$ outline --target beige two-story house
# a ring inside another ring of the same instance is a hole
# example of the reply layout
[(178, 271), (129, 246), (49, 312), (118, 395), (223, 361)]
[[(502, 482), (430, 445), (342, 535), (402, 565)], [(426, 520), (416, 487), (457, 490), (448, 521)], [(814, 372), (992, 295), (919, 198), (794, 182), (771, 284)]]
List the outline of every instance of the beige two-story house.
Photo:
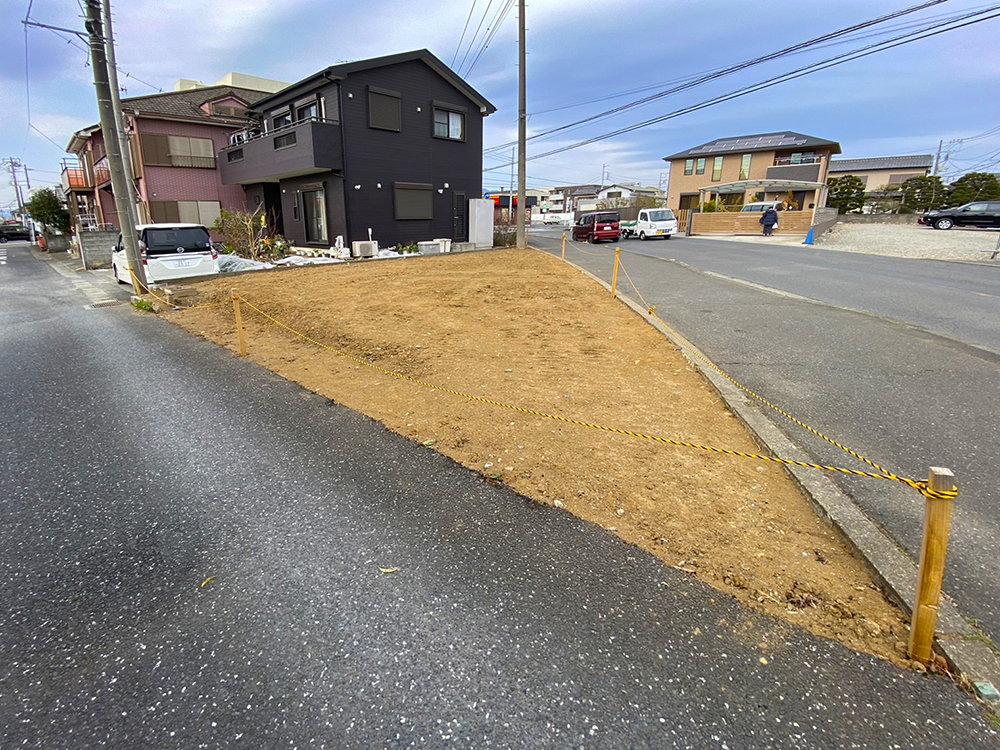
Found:
[(823, 205), (831, 156), (841, 153), (840, 143), (790, 131), (720, 138), (663, 158), (671, 164), (668, 188), (667, 206), (675, 210), (698, 208), (702, 203), (713, 200), (733, 210), (747, 203), (766, 200), (782, 200), (788, 210), (804, 210)]
[(898, 187), (911, 178), (927, 176), (931, 171), (934, 161), (934, 156), (930, 154), (916, 155), (832, 160), (828, 172), (828, 178), (839, 178), (850, 175), (858, 177), (864, 184), (865, 190), (869, 192), (886, 187)]

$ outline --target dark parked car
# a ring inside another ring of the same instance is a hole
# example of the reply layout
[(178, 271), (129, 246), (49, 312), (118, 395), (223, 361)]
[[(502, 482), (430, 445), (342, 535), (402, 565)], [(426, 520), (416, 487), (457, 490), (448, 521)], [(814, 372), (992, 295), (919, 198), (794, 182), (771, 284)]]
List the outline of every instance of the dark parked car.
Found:
[(930, 211), (926, 213), (918, 220), (920, 224), (931, 226), (937, 229), (947, 230), (955, 226), (963, 226), (993, 228), (1000, 228), (1000, 202), (974, 202), (958, 207)]
[(596, 212), (582, 215), (572, 229), (572, 236), (574, 240), (595, 243), (604, 240), (616, 241), (620, 240), (620, 215), (615, 212)]
[(31, 233), (26, 227), (15, 225), (0, 225), (0, 243), (5, 243), (11, 240), (31, 240)]

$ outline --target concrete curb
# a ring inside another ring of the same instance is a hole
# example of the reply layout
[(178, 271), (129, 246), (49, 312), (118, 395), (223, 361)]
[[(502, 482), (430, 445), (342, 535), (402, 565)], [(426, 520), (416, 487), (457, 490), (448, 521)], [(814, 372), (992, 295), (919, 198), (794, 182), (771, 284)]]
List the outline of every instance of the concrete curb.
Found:
[[(867, 565), (874, 578), (893, 601), (911, 616), (916, 593), (917, 567), (913, 560), (889, 537), (826, 475), (818, 471), (792, 466), (784, 466), (818, 513), (839, 531), (854, 551)], [(935, 643), (936, 649), (947, 661), (952, 671), (969, 686), (991, 711), (1000, 713), (1000, 700), (992, 697), (1000, 683), (1000, 653), (991, 641), (961, 615), (947, 596), (941, 603)], [(666, 328), (641, 305), (626, 295), (618, 293), (616, 297), (672, 342), (709, 382), (732, 411), (745, 425), (761, 446), (774, 455), (793, 460), (808, 462), (813, 461), (739, 389), (702, 362), (694, 353), (704, 356), (693, 344)], [(570, 261), (565, 262), (610, 291), (611, 285)]]

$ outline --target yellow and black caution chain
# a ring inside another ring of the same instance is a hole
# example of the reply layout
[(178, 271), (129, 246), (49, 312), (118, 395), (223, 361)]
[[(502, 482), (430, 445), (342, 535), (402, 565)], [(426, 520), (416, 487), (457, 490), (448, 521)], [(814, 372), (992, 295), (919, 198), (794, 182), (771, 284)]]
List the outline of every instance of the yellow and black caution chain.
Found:
[(138, 280), (138, 277), (130, 266), (129, 271), (132, 280), (134, 289), (141, 290), (142, 293), (147, 294), (166, 305), (178, 309), (184, 310), (207, 309), (218, 307), (223, 303), (214, 303), (205, 305), (189, 306), (183, 306), (169, 301), (164, 298), (157, 295), (147, 286)]
[(438, 391), (471, 401), (528, 415), (605, 432), (632, 437), (657, 443), (746, 458), (778, 464), (826, 471), (854, 476), (896, 481), (915, 489), (929, 497), (952, 499), (957, 496), (957, 490), (941, 492), (930, 489), (926, 482), (901, 477), (881, 469), (882, 474), (840, 467), (804, 462), (675, 440), (659, 436), (592, 423), (526, 408), (466, 393), (447, 387), (433, 384), (386, 368), (329, 346), (295, 329), (265, 312), (241, 296), (239, 300), (264, 318), (303, 340), (331, 353), (384, 374), (431, 390)]

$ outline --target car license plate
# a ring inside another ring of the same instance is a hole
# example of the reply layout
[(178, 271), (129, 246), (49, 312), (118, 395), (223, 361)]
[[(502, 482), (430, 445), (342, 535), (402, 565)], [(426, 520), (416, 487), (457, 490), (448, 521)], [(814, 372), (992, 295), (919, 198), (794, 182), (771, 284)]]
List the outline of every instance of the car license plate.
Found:
[(657, 233), (661, 235), (664, 234), (664, 230), (658, 230)]
[(195, 262), (191, 260), (180, 260), (172, 262), (173, 268), (183, 268), (192, 266)]

